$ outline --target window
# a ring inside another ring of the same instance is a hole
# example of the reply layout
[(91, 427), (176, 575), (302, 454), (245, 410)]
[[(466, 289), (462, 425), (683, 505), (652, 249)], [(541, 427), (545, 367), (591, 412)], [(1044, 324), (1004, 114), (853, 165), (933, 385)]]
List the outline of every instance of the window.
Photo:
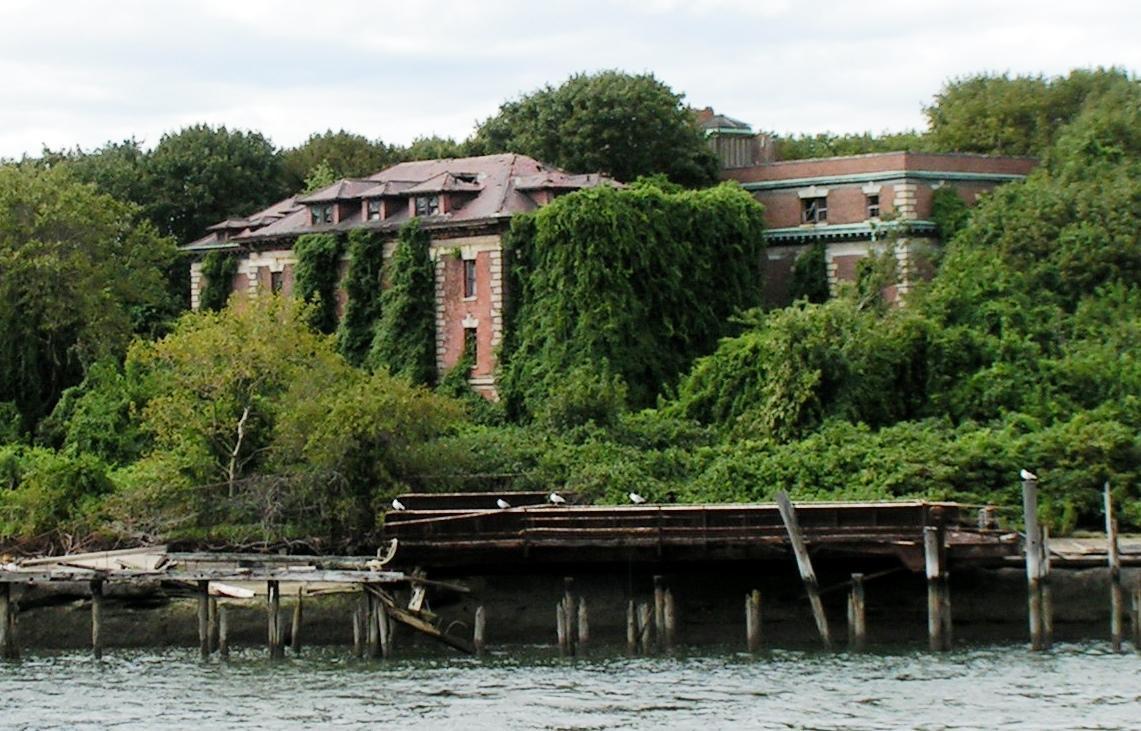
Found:
[(827, 208), (826, 197), (802, 198), (802, 223), (823, 223), (827, 221)]
[(283, 286), (283, 271), (273, 271), (270, 275), (270, 279), (271, 291), (274, 293), (281, 293)]
[(464, 329), (464, 348), (462, 358), (469, 361), (473, 370), (476, 366), (478, 353), (477, 328), (473, 327), (468, 327)]
[(880, 209), (879, 194), (871, 194), (867, 196), (867, 218), (878, 218), (880, 215)]
[(436, 195), (415, 196), (415, 216), (427, 216), (437, 214), (439, 209), (439, 197)]
[(366, 216), (367, 220), (379, 220), (381, 217), (381, 199), (371, 199), (367, 201), (366, 208)]
[(311, 218), (311, 224), (315, 225), (322, 224), (331, 224), (333, 221), (333, 206), (330, 204), (310, 206)]
[(476, 261), (473, 259), (464, 259), (463, 264), (464, 281), (463, 290), (463, 296), (466, 298), (471, 298), (476, 296)]

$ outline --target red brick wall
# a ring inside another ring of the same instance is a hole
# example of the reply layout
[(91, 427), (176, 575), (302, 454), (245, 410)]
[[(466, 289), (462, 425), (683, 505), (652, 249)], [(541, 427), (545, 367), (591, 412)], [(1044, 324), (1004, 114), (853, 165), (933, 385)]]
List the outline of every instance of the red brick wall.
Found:
[(444, 278), (443, 284), (444, 330), (442, 334), (444, 342), (444, 365), (446, 369), (455, 365), (461, 357), (464, 343), (464, 320), (469, 316), (478, 320), (477, 331), (477, 358), (472, 376), (492, 375), (496, 366), (492, 343), (490, 252), (479, 252), (476, 257), (476, 296), (472, 298), (463, 298), (463, 261), (449, 254), (443, 255)]
[(971, 154), (945, 154), (893, 152), (851, 156), (779, 162), (751, 167), (723, 171), (722, 177), (743, 182), (768, 181), (894, 171), (916, 171), (982, 173), (1027, 175), (1038, 163), (1034, 158), (1014, 157), (995, 157)]

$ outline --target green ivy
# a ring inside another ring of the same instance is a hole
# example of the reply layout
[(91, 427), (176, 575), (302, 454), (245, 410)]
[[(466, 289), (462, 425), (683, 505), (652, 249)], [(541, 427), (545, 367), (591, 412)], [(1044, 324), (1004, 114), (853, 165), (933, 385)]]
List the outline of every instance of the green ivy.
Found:
[(390, 275), (387, 288), (383, 291), (380, 302), (380, 314), (368, 362), (373, 368), (386, 368), (394, 375), (400, 376), (418, 384), (432, 384), (435, 380), (435, 266), (430, 255), (430, 237), (415, 218), (401, 229), (390, 265)]
[(201, 273), (205, 280), (205, 284), (199, 294), (199, 307), (203, 310), (218, 311), (225, 307), (232, 290), (232, 281), (238, 269), (238, 258), (233, 252), (211, 251), (202, 260)]
[(344, 285), (347, 297), (344, 314), (337, 333), (338, 349), (347, 360), (359, 367), (366, 359), (371, 346), (380, 312), (381, 298), (381, 279), (384, 263), (383, 259), (384, 239), (378, 232), (356, 229), (348, 234), (349, 265)]
[(315, 330), (327, 334), (334, 332), (337, 326), (336, 297), (341, 249), (341, 241), (335, 234), (306, 234), (298, 238), (294, 246), (297, 262), (295, 272), (295, 286), (297, 295), (306, 302), (314, 305), (310, 311), (309, 323)]
[(953, 186), (943, 186), (933, 192), (932, 201), (932, 219), (935, 224), (940, 240), (945, 244), (949, 242), (959, 230), (965, 227), (970, 218), (970, 210)]
[(529, 240), (512, 242), (512, 296), (520, 299), (518, 311), (509, 311), (508, 359), (502, 370), (502, 392), (514, 417), (539, 414), (548, 395), (568, 374), (581, 367), (599, 370), (602, 382), (610, 382), (612, 374), (625, 384), (631, 406), (648, 406), (688, 368), (695, 357), (713, 351), (733, 312), (758, 305), (761, 295), (761, 263), (763, 255), (763, 209), (751, 195), (731, 183), (700, 191), (667, 192), (649, 182), (622, 189), (602, 187), (567, 195), (531, 215), (534, 223), (513, 225), (512, 238), (530, 234)]
[(830, 296), (825, 243), (817, 242), (798, 255), (793, 266), (791, 281), (790, 296), (792, 301), (805, 300), (811, 303), (819, 304), (828, 300)]

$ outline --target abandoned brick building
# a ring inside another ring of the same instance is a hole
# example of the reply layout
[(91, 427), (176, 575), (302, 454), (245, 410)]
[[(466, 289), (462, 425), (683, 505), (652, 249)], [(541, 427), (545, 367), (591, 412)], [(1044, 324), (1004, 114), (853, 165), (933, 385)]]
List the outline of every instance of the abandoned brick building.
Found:
[[(436, 281), (436, 366), (441, 373), (454, 365), (474, 344), (475, 362), (470, 381), (474, 389), (494, 398), (496, 350), (502, 339), (506, 284), (503, 236), (513, 215), (536, 209), (564, 193), (611, 182), (598, 174), (569, 174), (522, 155), (501, 155), (401, 163), (363, 179), (345, 179), (310, 194), (288, 198), (248, 217), (226, 220), (210, 227), (206, 236), (183, 247), (197, 256), (190, 273), (192, 307), (197, 308), (204, 281), (201, 258), (212, 250), (230, 251), (239, 256), (232, 291), (253, 297), (264, 291), (292, 294), (296, 259), (292, 246), (302, 234), (346, 231), (357, 227), (378, 230), (391, 238), (384, 255), (391, 257), (399, 227), (416, 217), (430, 234)], [(893, 241), (901, 281), (892, 296), (902, 294), (923, 271), (923, 255), (937, 243), (931, 215), (932, 194), (943, 185), (951, 185), (968, 204), (1000, 183), (1025, 177), (1036, 162), (1031, 159), (976, 155), (899, 152), (789, 161), (774, 160), (772, 140), (744, 123), (708, 110), (698, 111), (698, 121), (722, 163), (722, 178), (738, 182), (765, 206), (767, 246), (764, 291), (767, 306), (788, 304), (791, 273), (797, 257), (816, 242), (824, 244), (829, 286), (855, 279), (858, 262)]]

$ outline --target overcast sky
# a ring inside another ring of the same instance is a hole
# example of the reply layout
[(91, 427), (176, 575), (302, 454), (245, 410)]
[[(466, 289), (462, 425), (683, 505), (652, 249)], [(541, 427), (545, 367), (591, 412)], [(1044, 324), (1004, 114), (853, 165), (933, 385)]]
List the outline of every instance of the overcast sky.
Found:
[(923, 126), (922, 108), (949, 77), (985, 71), (1061, 74), (1075, 67), (1118, 65), (1136, 73), (1141, 67), (1141, 3), (1135, 0), (1070, 2), (995, 0), (845, 2), (761, 0), (646, 0), (642, 2), (450, 0), (387, 2), (370, 1), (167, 0), (0, 0), (0, 158), (39, 153), (41, 146), (87, 148), (133, 136), (150, 146), (164, 133), (198, 121), (259, 130), (281, 147), (301, 143), (311, 132), (343, 128), (391, 143), (407, 143), (420, 134), (465, 137), (503, 101), (581, 71), (616, 68), (632, 72), (651, 71), (697, 107), (709, 106), (761, 129), (783, 132), (898, 130)]

